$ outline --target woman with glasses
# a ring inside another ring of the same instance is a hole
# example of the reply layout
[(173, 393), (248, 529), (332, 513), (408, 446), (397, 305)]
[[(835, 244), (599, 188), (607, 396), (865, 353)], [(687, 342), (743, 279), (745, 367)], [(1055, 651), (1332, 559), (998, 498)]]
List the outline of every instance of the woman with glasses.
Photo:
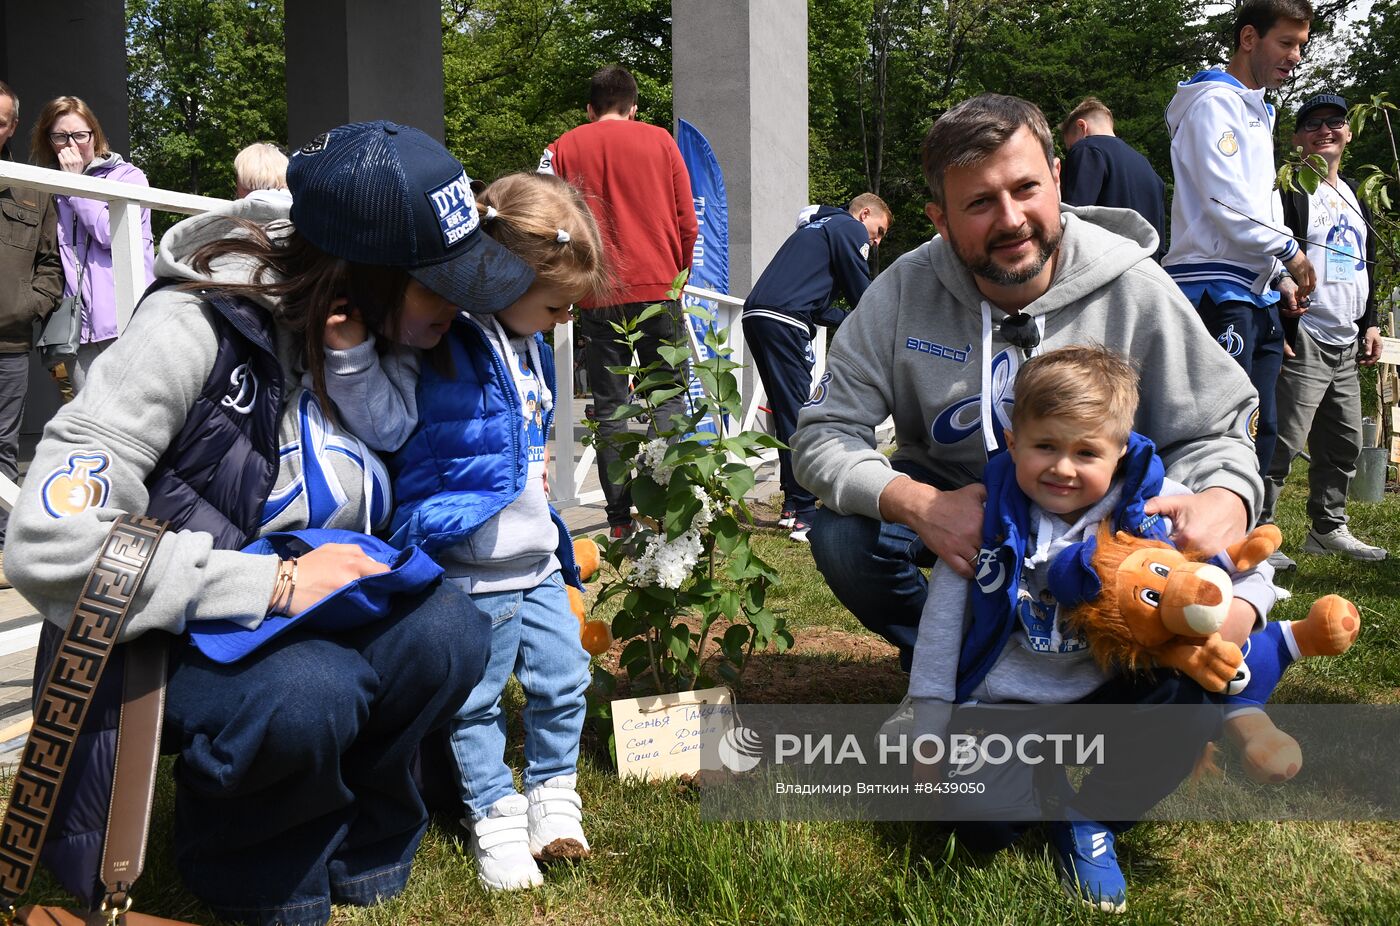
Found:
[[(74, 393), (81, 389), (93, 360), (118, 337), (108, 206), (105, 201), (58, 194), (56, 198), (58, 233), (65, 276), (65, 295), (80, 294), (83, 307), (81, 342), (76, 357), (66, 362)], [(38, 117), (31, 142), (31, 160), (41, 166), (149, 187), (144, 172), (110, 149), (99, 122), (83, 99), (65, 95), (49, 102)], [(150, 211), (142, 209), (145, 286), (153, 280), (154, 255)]]

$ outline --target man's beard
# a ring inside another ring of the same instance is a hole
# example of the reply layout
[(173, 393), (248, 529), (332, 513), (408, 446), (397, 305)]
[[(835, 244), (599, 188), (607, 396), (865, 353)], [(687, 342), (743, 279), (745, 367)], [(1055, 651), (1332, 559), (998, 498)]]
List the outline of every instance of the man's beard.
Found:
[[(957, 258), (968, 271), (997, 285), (1010, 287), (1025, 284), (1038, 276), (1060, 245), (1062, 233), (1058, 223), (1050, 236), (1044, 230), (1028, 222), (1029, 237), (1024, 230), (999, 236), (988, 244), (988, 250), (978, 255), (967, 254), (949, 229), (947, 236)], [(1009, 242), (1019, 241), (1028, 237), (1038, 244), (1038, 252), (1036, 258), (1022, 269), (1016, 270), (1006, 268), (995, 262), (990, 253), (990, 248)]]

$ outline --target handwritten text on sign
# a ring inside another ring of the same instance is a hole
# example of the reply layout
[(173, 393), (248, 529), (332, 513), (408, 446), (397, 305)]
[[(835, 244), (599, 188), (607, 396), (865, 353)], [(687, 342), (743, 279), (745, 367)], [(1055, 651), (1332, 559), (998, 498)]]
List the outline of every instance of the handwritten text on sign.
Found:
[(703, 769), (720, 768), (717, 749), (719, 741), (734, 725), (733, 697), (729, 689), (721, 687), (645, 698), (612, 701), (612, 713), (619, 775), (654, 779), (695, 773)]

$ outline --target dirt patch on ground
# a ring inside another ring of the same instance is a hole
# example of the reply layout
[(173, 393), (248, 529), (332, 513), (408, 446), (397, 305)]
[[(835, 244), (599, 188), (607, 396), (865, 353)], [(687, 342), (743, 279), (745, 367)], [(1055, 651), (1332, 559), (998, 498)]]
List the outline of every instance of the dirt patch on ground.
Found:
[[(740, 703), (796, 704), (811, 703), (898, 703), (906, 692), (909, 677), (899, 667), (897, 650), (881, 638), (818, 626), (794, 631), (794, 646), (782, 654), (770, 651), (752, 656), (735, 693)], [(712, 667), (719, 651), (716, 641), (729, 625), (718, 621), (711, 631), (704, 654), (710, 675), (717, 677)], [(615, 644), (600, 660), (608, 670), (617, 673), (621, 644)], [(620, 676), (616, 698), (631, 697), (629, 680)]]

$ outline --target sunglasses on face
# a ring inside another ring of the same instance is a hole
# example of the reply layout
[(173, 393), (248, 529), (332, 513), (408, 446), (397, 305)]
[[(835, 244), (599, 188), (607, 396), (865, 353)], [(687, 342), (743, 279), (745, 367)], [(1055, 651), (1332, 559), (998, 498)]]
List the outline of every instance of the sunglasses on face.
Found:
[(1329, 117), (1311, 117), (1299, 123), (1298, 127), (1301, 132), (1313, 132), (1318, 130), (1325, 124), (1328, 129), (1339, 130), (1347, 124), (1346, 116), (1331, 116)]
[(91, 140), (93, 136), (93, 132), (89, 131), (79, 131), (70, 133), (60, 132), (51, 132), (48, 136), (52, 144), (58, 147), (65, 147), (71, 139), (72, 143), (80, 144), (85, 144)]

